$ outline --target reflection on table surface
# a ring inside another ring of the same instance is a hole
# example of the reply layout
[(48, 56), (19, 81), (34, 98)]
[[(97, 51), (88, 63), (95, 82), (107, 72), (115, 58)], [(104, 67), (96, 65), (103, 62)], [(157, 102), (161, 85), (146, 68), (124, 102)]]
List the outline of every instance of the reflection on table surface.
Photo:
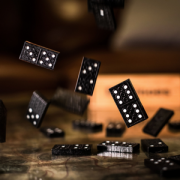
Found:
[[(159, 175), (154, 173), (144, 166), (144, 159), (153, 156), (167, 157), (167, 156), (180, 154), (180, 145), (179, 140), (180, 132), (175, 133), (169, 130), (167, 124), (160, 133), (158, 137), (162, 139), (169, 147), (169, 152), (161, 154), (147, 154), (140, 150), (140, 152), (132, 154), (120, 153), (99, 153), (96, 149), (97, 144), (105, 140), (114, 140), (139, 143), (142, 138), (154, 138), (144, 133), (143, 134), (142, 129), (148, 120), (138, 124), (130, 128), (126, 128), (121, 137), (106, 137), (106, 133), (105, 130), (108, 123), (112, 121), (123, 122), (120, 113), (116, 110), (106, 111), (95, 109), (97, 110), (88, 110), (82, 117), (74, 114), (69, 113), (61, 109), (50, 105), (41, 127), (48, 126), (56, 126), (63, 129), (66, 133), (65, 138), (60, 138), (50, 139), (46, 137), (37, 129), (32, 126), (25, 118), (25, 114), (30, 95), (28, 94), (1, 97), (2, 98), (8, 110), (7, 135), (7, 142), (0, 145), (0, 180), (9, 179), (19, 179), (17, 180), (26, 179), (40, 180), (53, 179), (105, 179), (103, 180), (116, 179), (160, 179)], [(71, 156), (51, 156), (51, 150), (54, 144), (72, 144), (78, 143), (93, 144), (92, 156), (79, 156), (75, 157)], [(76, 119), (87, 119), (103, 123), (103, 129), (101, 132), (93, 133), (89, 133), (77, 130), (73, 130), (72, 125), (72, 121)], [(177, 120), (180, 116), (180, 110), (178, 108), (174, 109), (175, 113), (171, 120)], [(146, 109), (150, 119), (158, 109)]]

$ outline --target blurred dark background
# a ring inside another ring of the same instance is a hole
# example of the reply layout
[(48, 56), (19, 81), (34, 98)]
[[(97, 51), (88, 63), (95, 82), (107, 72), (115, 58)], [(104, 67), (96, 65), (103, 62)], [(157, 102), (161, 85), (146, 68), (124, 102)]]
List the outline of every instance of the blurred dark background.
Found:
[[(0, 93), (13, 93), (27, 91), (31, 91), (38, 89), (52, 90), (59, 86), (71, 89), (74, 89), (83, 56), (98, 60), (102, 62), (100, 74), (122, 74), (133, 73), (137, 74), (152, 73), (180, 73), (180, 67), (180, 0), (175, 0), (171, 1), (157, 0), (156, 2), (149, 0), (144, 1), (140, 0), (126, 0), (124, 9), (114, 9), (115, 16), (118, 28), (114, 31), (109, 31), (98, 28), (93, 14), (88, 12), (87, 4), (87, 0), (7, 0), (1, 2), (0, 11), (0, 20), (1, 24), (0, 33), (0, 85), (1, 83)], [(19, 60), (19, 56), (24, 42), (26, 40), (61, 52), (54, 71), (47, 70)]]

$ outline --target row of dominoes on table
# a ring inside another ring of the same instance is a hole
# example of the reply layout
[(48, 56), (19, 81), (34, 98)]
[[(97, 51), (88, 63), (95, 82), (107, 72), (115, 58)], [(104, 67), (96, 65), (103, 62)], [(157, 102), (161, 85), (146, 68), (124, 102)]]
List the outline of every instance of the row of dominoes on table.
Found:
[[(159, 157), (161, 156), (154, 158), (144, 159), (144, 165), (152, 170), (156, 172), (161, 176), (167, 177), (180, 176), (179, 172), (180, 170), (180, 155), (175, 155), (177, 156), (163, 157)], [(98, 151), (97, 155), (100, 156), (117, 157), (115, 158), (121, 157), (125, 157), (130, 158), (132, 153), (136, 153), (138, 152), (140, 148), (140, 144), (138, 143), (127, 142), (113, 141), (105, 141), (97, 145), (97, 149)], [(59, 145), (55, 145), (52, 149), (52, 155), (56, 155), (55, 156), (59, 155), (66, 156), (73, 155), (80, 156), (91, 155), (92, 153), (92, 145), (90, 144), (57, 144)], [(143, 151), (150, 153), (161, 153), (168, 152), (168, 146), (160, 139), (141, 139), (141, 144)]]

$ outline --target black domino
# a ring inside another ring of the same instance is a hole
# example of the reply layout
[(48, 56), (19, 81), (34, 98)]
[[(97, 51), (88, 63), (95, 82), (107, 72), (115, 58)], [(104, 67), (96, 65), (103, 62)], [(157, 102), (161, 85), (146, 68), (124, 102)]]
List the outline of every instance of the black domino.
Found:
[(50, 138), (53, 138), (64, 137), (65, 133), (62, 129), (55, 127), (43, 127), (45, 128), (41, 128), (40, 131), (46, 136)]
[(133, 159), (133, 154), (131, 153), (122, 153), (116, 152), (112, 151), (114, 152), (108, 151), (102, 151), (104, 152), (99, 152), (98, 151), (97, 156), (106, 157), (116, 158), (125, 159), (130, 159), (128, 160)]
[(83, 131), (93, 132), (97, 132), (102, 131), (103, 124), (102, 123), (92, 122), (94, 121), (79, 120), (74, 120), (72, 124), (74, 129), (85, 130)]
[(84, 57), (82, 62), (78, 78), (75, 89), (75, 92), (77, 92), (89, 95), (93, 95), (93, 93), (96, 82), (100, 67), (101, 63), (100, 61), (89, 59), (85, 57)]
[(92, 8), (93, 4), (102, 4), (115, 8), (124, 8), (124, 0), (88, 0), (88, 10), (91, 11), (92, 11)]
[(19, 59), (25, 61), (48, 69), (53, 70), (55, 66), (59, 53), (59, 52), (46, 48), (30, 42), (26, 41), (24, 42), (23, 48), (20, 55)]
[(175, 113), (171, 110), (160, 108), (156, 113), (152, 119), (147, 123), (143, 130), (143, 132), (144, 132), (153, 136), (156, 137), (165, 125), (170, 119), (173, 115)]
[(112, 137), (121, 136), (125, 129), (124, 124), (120, 122), (116, 123), (117, 122), (111, 122), (107, 125), (106, 130), (106, 136), (108, 137)]
[(26, 119), (30, 121), (32, 125), (38, 128), (39, 128), (42, 122), (46, 112), (49, 105), (49, 103), (47, 99), (39, 93), (35, 91), (34, 91), (30, 100), (27, 111), (26, 115)]
[(104, 29), (111, 30), (115, 30), (116, 28), (116, 23), (113, 10), (112, 7), (104, 4), (100, 4), (94, 3), (90, 6), (92, 6), (93, 13), (95, 17), (96, 22), (98, 27)]
[(112, 141), (105, 141), (97, 145), (97, 150), (100, 151), (118, 152), (123, 153), (133, 153), (139, 150), (140, 145), (138, 144), (140, 143), (130, 143), (126, 142)]
[(63, 108), (68, 111), (74, 113), (82, 115), (85, 111), (86, 110), (88, 105), (90, 101), (90, 99), (85, 96), (87, 95), (76, 93), (75, 92), (60, 88), (58, 88), (54, 94), (53, 98), (51, 99), (51, 103), (62, 108)]
[(121, 83), (109, 89), (110, 92), (121, 114), (128, 128), (137, 124), (147, 119), (148, 117), (146, 112), (142, 104), (141, 103), (139, 98), (129, 78), (128, 80), (124, 81)]
[(180, 166), (171, 160), (166, 158), (160, 158), (156, 159), (153, 158), (149, 159), (145, 159), (144, 161), (144, 165), (157, 173), (161, 176), (164, 177), (169, 177), (180, 176), (179, 171), (180, 173)]
[(169, 159), (180, 165), (180, 155), (174, 155), (176, 156), (171, 156), (167, 158)]
[(63, 144), (61, 145), (55, 145), (52, 149), (52, 155), (80, 155), (78, 156), (85, 155), (91, 155), (91, 153), (92, 145), (90, 144)]
[(141, 142), (141, 146), (143, 150), (149, 153), (157, 153), (168, 152), (168, 146), (160, 139), (142, 139)]
[(171, 130), (175, 130), (180, 131), (180, 120), (178, 121), (169, 122), (168, 125)]
[(0, 100), (0, 143), (4, 143), (6, 140), (6, 125), (7, 115), (7, 111), (5, 106), (2, 100)]

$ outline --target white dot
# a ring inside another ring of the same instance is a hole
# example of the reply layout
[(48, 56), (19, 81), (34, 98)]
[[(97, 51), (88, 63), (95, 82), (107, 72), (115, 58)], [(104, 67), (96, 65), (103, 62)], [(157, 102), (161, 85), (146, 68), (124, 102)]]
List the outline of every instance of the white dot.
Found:
[(124, 102), (120, 101), (119, 100), (119, 104), (122, 104)]
[(32, 113), (33, 109), (32, 111), (32, 108), (29, 108), (29, 112)]
[(30, 117), (29, 115), (26, 116), (28, 120)]
[(114, 94), (117, 94), (117, 90), (114, 90)]
[(102, 145), (107, 145), (104, 143), (102, 143)]
[(115, 144), (112, 144), (112, 146), (115, 146)]
[(41, 59), (40, 64), (43, 64), (43, 61)]
[(161, 160), (158, 160), (158, 162), (161, 162)]
[(133, 104), (133, 107), (136, 108), (138, 106), (135, 104)]
[(120, 96), (118, 94), (117, 99), (120, 99)]
[(154, 162), (154, 164), (158, 164), (158, 162)]
[(128, 89), (127, 94), (130, 94), (130, 91)]
[(139, 109), (136, 109), (136, 113), (139, 113)]
[(130, 123), (132, 123), (132, 120), (130, 119), (127, 121)]
[(116, 129), (120, 129), (121, 128), (121, 124), (117, 124), (116, 127)]
[(88, 70), (91, 71), (92, 69), (91, 65), (90, 67), (89, 65)]
[(26, 45), (26, 49), (29, 49), (31, 47), (27, 46)]
[(127, 89), (127, 85), (126, 86), (125, 84), (124, 89)]
[(163, 170), (167, 170), (167, 167), (163, 167)]
[(74, 149), (77, 149), (79, 147), (74, 147)]
[(53, 130), (48, 128), (47, 131), (47, 132), (51, 134), (55, 132)]
[(83, 74), (86, 74), (86, 70), (83, 70)]
[(90, 80), (90, 84), (93, 84), (93, 80)]
[(62, 130), (58, 128), (55, 128), (54, 131), (60, 133), (62, 132)]
[(97, 63), (94, 63), (94, 67), (97, 67)]
[(52, 67), (52, 64), (50, 62), (49, 67)]
[(101, 14), (99, 15), (104, 16), (104, 12), (101, 8), (100, 13)]
[(125, 109), (123, 109), (123, 112), (127, 112), (127, 110)]
[(126, 142), (121, 143), (124, 144), (126, 144)]
[(140, 114), (137, 116), (140, 118), (142, 118), (142, 115)]
[(116, 144), (120, 142), (118, 141), (115, 142)]
[(129, 147), (132, 147), (132, 145), (129, 145)]
[(89, 147), (84, 147), (84, 149), (87, 149)]
[(74, 145), (77, 146), (79, 146), (79, 144)]
[(154, 147), (154, 145), (150, 145), (150, 147)]
[(171, 166), (175, 164), (173, 163), (168, 164), (171, 165)]
[(167, 160), (166, 159), (166, 163), (169, 163), (171, 161)]
[(154, 161), (154, 159), (150, 159), (150, 161)]
[(162, 142), (158, 142), (158, 144), (162, 144)]
[(114, 127), (113, 124), (109, 124), (108, 127), (110, 129), (112, 129)]
[(31, 52), (28, 54), (32, 56), (34, 54)]
[(63, 148), (66, 146), (63, 146), (65, 145), (61, 146)]
[(32, 61), (35, 62), (37, 60), (34, 58), (32, 58)]
[(46, 55), (46, 53), (47, 52), (43, 51), (43, 55)]
[(47, 57), (44, 59), (47, 61), (49, 61), (49, 58)]
[(89, 146), (89, 144), (84, 145), (87, 146)]
[(165, 160), (165, 158), (161, 158), (161, 160)]
[(111, 141), (106, 141), (106, 143), (109, 143)]
[(129, 114), (126, 114), (127, 119), (129, 116)]
[(36, 125), (36, 121), (33, 121), (33, 124)]
[(80, 87), (79, 85), (78, 90), (80, 90), (81, 92), (82, 88), (81, 85)]
[(129, 96), (129, 99), (132, 99), (133, 97), (134, 96)]
[(36, 115), (36, 119), (39, 119), (39, 115), (37, 113)]
[(52, 58), (55, 58), (55, 55), (53, 53)]
[(31, 115), (31, 118), (34, 119), (34, 115)]

